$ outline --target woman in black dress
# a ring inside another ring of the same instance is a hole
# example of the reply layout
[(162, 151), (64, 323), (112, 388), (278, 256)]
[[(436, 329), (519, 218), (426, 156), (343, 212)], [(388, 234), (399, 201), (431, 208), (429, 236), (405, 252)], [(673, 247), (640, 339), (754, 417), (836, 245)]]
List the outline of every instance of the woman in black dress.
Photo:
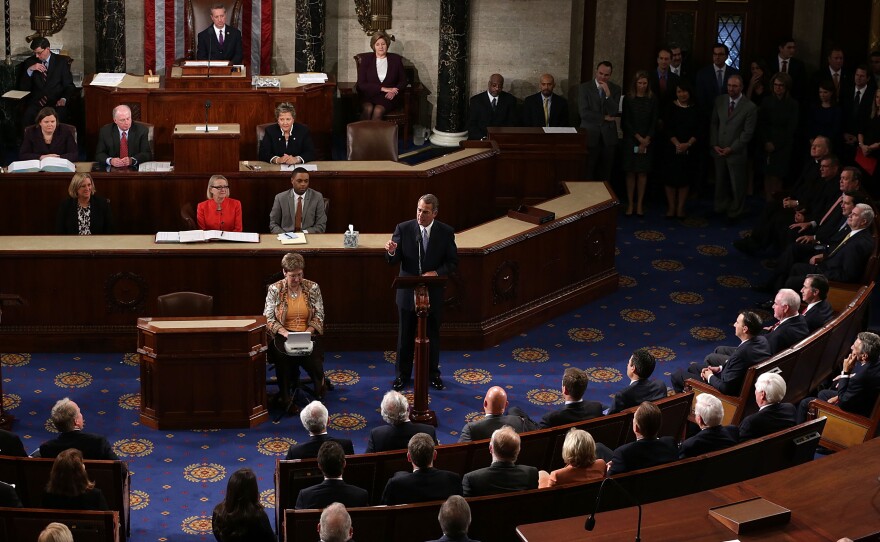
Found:
[(627, 215), (632, 215), (634, 208), (638, 216), (644, 216), (643, 203), (648, 173), (651, 169), (653, 154), (652, 140), (656, 131), (658, 115), (657, 100), (650, 89), (647, 72), (639, 70), (634, 77), (629, 91), (623, 101), (622, 122), (624, 145), (624, 170), (626, 174), (626, 181), (628, 200)]
[(792, 80), (788, 73), (776, 73), (772, 79), (772, 95), (764, 99), (759, 109), (756, 136), (758, 143), (758, 154), (765, 178), (764, 186), (766, 201), (773, 201), (774, 194), (780, 193), (789, 174), (796, 129), (798, 125), (798, 103), (790, 95)]
[(259, 494), (256, 476), (250, 468), (242, 468), (233, 473), (228, 482), (225, 499), (214, 508), (212, 522), (213, 533), (217, 542), (275, 542), (276, 538), (267, 515), (259, 501)]
[(83, 461), (82, 453), (78, 449), (70, 448), (62, 452), (56, 457), (51, 470), (48, 484), (42, 498), (42, 508), (69, 510), (94, 510), (105, 511), (109, 509), (103, 494), (88, 477)]
[(675, 88), (676, 98), (668, 108), (664, 122), (668, 139), (665, 143), (666, 176), (664, 181), (667, 204), (666, 218), (685, 218), (685, 206), (689, 189), (695, 176), (697, 159), (696, 146), (700, 129), (699, 114), (693, 100), (691, 83), (682, 79)]

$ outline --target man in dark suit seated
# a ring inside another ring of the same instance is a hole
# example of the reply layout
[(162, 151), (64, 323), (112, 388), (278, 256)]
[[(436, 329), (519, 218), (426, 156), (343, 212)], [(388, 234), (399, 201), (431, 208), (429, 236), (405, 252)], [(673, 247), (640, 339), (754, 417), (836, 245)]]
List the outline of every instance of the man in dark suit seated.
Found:
[(458, 474), (448, 471), (434, 468), (433, 463), (437, 456), (433, 440), (428, 434), (420, 433), (413, 436), (408, 444), (407, 460), (413, 465), (413, 472), (396, 472), (386, 485), (383, 493), (382, 504), (389, 505), (415, 503), (445, 499), (450, 495), (462, 495), (462, 483)]
[(300, 418), (304, 427), (309, 433), (309, 440), (300, 444), (292, 445), (287, 452), (286, 459), (301, 459), (317, 457), (320, 448), (323, 443), (329, 441), (338, 442), (346, 455), (354, 455), (352, 442), (348, 439), (330, 437), (327, 432), (328, 412), (325, 406), (320, 401), (314, 400), (300, 411)]
[[(776, 322), (764, 327), (765, 334), (770, 350), (771, 356), (785, 350), (799, 342), (810, 334), (806, 320), (800, 313), (801, 300), (799, 294), (789, 287), (778, 290), (773, 303), (773, 312)], [(803, 283), (803, 277), (796, 286), (801, 287)]]
[(530, 420), (513, 414), (504, 416), (504, 412), (508, 406), (507, 394), (502, 387), (494, 386), (487, 391), (483, 406), (485, 415), (482, 419), (466, 423), (461, 432), (458, 442), (466, 442), (490, 438), (494, 431), (504, 426), (510, 426), (515, 432), (523, 432), (537, 429), (537, 425)]
[(353, 534), (352, 522), (349, 514), (343, 504), (339, 503), (333, 503), (327, 507), (322, 512), (318, 526), (319, 539), (323, 542), (346, 542), (352, 540)]
[(56, 112), (58, 122), (67, 122), (68, 116), (66, 104), (78, 92), (74, 85), (70, 67), (71, 59), (63, 55), (51, 53), (49, 41), (44, 37), (37, 37), (30, 43), (30, 47), (35, 55), (25, 60), (20, 67), (20, 75), (17, 88), (31, 93), (24, 99), (26, 104), (22, 119), (23, 126), (33, 125), (38, 112), (44, 107), (52, 107)]
[(277, 123), (266, 127), (264, 135), (259, 144), (259, 160), (273, 164), (288, 165), (301, 164), (315, 159), (315, 151), (308, 127), (303, 124), (295, 122), (296, 110), (292, 103), (284, 102), (275, 107), (275, 115)]
[(725, 353), (730, 352), (729, 357), (723, 365), (715, 365), (701, 366), (697, 363), (691, 363), (687, 370), (677, 370), (671, 377), (673, 389), (679, 394), (684, 390), (685, 379), (698, 377), (707, 382), (724, 394), (737, 396), (741, 391), (747, 370), (752, 366), (770, 357), (770, 348), (766, 337), (761, 335), (761, 321), (756, 313), (749, 311), (741, 311), (734, 324), (735, 334), (742, 342), (730, 351), (728, 347), (716, 347), (716, 353)]
[(727, 448), (738, 443), (738, 432), (736, 427), (731, 426), (732, 431), (720, 425), (724, 414), (722, 403), (716, 396), (706, 393), (696, 396), (694, 410), (696, 422), (700, 429), (698, 433), (684, 441), (679, 448), (679, 458), (693, 457)]
[(348, 507), (356, 507), (369, 506), (369, 496), (367, 490), (343, 482), (343, 473), (345, 465), (345, 453), (338, 442), (326, 441), (321, 446), (317, 455), (318, 465), (324, 477), (321, 483), (301, 490), (298, 494), (294, 509), (317, 509), (324, 508), (333, 502), (339, 502)]
[(802, 303), (801, 303), (803, 314), (809, 330), (811, 334), (822, 327), (834, 317), (834, 310), (827, 298), (829, 287), (828, 281), (822, 274), (810, 274), (805, 278), (801, 292)]
[[(545, 414), (537, 426), (541, 428), (548, 428), (602, 416), (602, 405), (594, 401), (584, 401), (583, 396), (587, 388), (589, 380), (585, 371), (569, 366), (564, 372), (562, 383), (562, 393), (565, 400), (565, 405), (563, 409), (552, 411)], [(536, 425), (519, 407), (513, 407), (509, 410), (511, 415), (522, 417), (532, 425)]]
[(0, 507), (10, 507), (21, 508), (22, 504), (16, 492), (15, 487), (5, 482), (0, 481)]
[(808, 263), (797, 263), (792, 266), (789, 278), (786, 282), (786, 287), (793, 288), (799, 287), (807, 274), (822, 274), (830, 281), (850, 283), (858, 283), (861, 279), (875, 246), (875, 242), (871, 232), (871, 226), (874, 220), (874, 212), (870, 205), (861, 203), (853, 208), (847, 220), (850, 231), (836, 247), (829, 247), (830, 251), (827, 255), (821, 254), (812, 257)]
[(490, 76), (487, 93), (480, 93), (470, 98), (467, 126), (468, 132), (468, 139), (475, 140), (486, 139), (488, 127), (509, 126), (518, 126), (518, 119), (516, 108), (517, 104), (515, 96), (503, 91), (504, 79), (501, 75), (496, 73)]
[(615, 394), (612, 405), (608, 410), (606, 414), (613, 414), (637, 406), (646, 401), (657, 401), (667, 396), (667, 389), (665, 384), (658, 380), (650, 380), (656, 365), (655, 357), (646, 349), (638, 349), (631, 356), (628, 362), (626, 370), (630, 383), (626, 388)]
[(466, 473), (462, 480), (463, 494), (466, 497), (488, 495), (532, 489), (536, 489), (538, 485), (538, 469), (532, 466), (516, 465), (521, 443), (518, 433), (511, 426), (505, 426), (493, 432), (489, 446), (489, 451), (493, 460), (491, 466)]
[[(870, 418), (880, 390), (880, 336), (870, 332), (860, 332), (851, 348), (851, 352), (842, 364), (842, 372), (833, 379), (835, 383), (832, 387), (819, 392), (818, 399), (836, 405), (844, 411)], [(801, 401), (798, 411), (798, 423), (806, 422), (809, 404), (816, 397), (809, 397)]]
[(371, 429), (367, 446), (366, 453), (403, 449), (407, 447), (412, 436), (421, 433), (427, 434), (437, 443), (435, 428), (427, 424), (411, 422), (409, 418), (409, 404), (407, 398), (400, 393), (392, 390), (386, 393), (381, 404), (381, 414), (384, 421), (389, 424)]
[(763, 373), (758, 378), (755, 385), (755, 396), (759, 411), (743, 419), (739, 426), (739, 441), (743, 441), (762, 437), (794, 426), (796, 422), (796, 408), (788, 403), (780, 403), (786, 394), (786, 384), (782, 377), (775, 373)]
[(229, 60), (234, 66), (242, 63), (243, 56), (242, 49), (242, 34), (237, 28), (226, 25), (226, 9), (224, 4), (218, 3), (211, 7), (211, 13), (212, 25), (198, 34), (198, 43), (197, 60)]
[(15, 434), (6, 430), (0, 429), (0, 455), (18, 457), (27, 457), (27, 454), (20, 438)]
[(84, 419), (80, 409), (76, 403), (67, 398), (63, 398), (54, 405), (51, 412), (51, 420), (55, 428), (61, 433), (57, 438), (45, 442), (39, 446), (39, 456), (45, 458), (54, 458), (63, 451), (71, 448), (75, 448), (81, 451), (84, 459), (101, 460), (118, 460), (107, 439), (103, 436), (82, 431), (84, 424)]
[(672, 437), (658, 437), (662, 421), (662, 414), (659, 408), (651, 402), (644, 402), (636, 410), (633, 421), (633, 431), (636, 436), (636, 441), (622, 445), (616, 449), (608, 466), (608, 476), (639, 469), (647, 468), (674, 461), (678, 458), (678, 449)]
[(325, 233), (327, 218), (323, 197), (321, 193), (309, 187), (310, 179), (309, 173), (306, 169), (298, 167), (293, 170), (291, 178), (292, 188), (279, 193), (275, 196), (270, 214), (270, 221), (269, 228), (272, 233), (298, 232), (311, 233)]
[(538, 127), (565, 127), (569, 125), (567, 98), (554, 94), (555, 82), (554, 78), (549, 72), (540, 76), (540, 92), (526, 97), (523, 103), (522, 120), (523, 126)]
[(136, 169), (138, 165), (152, 159), (148, 136), (148, 129), (142, 125), (133, 122), (130, 108), (124, 104), (114, 107), (112, 114), (113, 122), (102, 127), (99, 132), (95, 158), (96, 162), (108, 168), (129, 168)]
[(471, 512), (467, 501), (462, 496), (454, 495), (448, 498), (441, 507), (438, 518), (443, 534), (442, 538), (428, 542), (479, 542), (468, 537), (468, 531), (471, 521)]

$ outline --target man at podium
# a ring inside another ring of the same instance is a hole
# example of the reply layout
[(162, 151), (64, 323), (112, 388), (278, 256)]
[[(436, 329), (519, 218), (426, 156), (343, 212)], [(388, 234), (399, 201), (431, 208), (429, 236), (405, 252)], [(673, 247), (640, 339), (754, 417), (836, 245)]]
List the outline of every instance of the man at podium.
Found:
[(211, 17), (213, 24), (208, 28), (198, 34), (198, 41), (197, 60), (229, 60), (234, 65), (241, 64), (243, 56), (241, 31), (233, 27), (226, 25), (226, 9), (224, 4), (218, 3), (211, 7)]
[[(418, 200), (416, 219), (397, 224), (392, 239), (386, 243), (386, 260), (389, 264), (400, 263), (399, 276), (444, 276), (452, 274), (457, 268), (458, 260), (453, 228), (435, 219), (439, 210), (439, 200), (434, 194), (426, 194)], [(414, 348), (417, 326), (413, 289), (397, 289), (396, 301), (399, 311), (399, 326), (397, 350), (396, 377), (392, 384), (393, 390), (400, 391), (410, 382), (413, 366)], [(441, 390), (445, 387), (440, 376), (439, 363), (440, 318), (444, 300), (444, 290), (442, 286), (428, 288), (430, 308), (427, 320), (427, 334), (429, 341), (429, 382), (434, 389)]]

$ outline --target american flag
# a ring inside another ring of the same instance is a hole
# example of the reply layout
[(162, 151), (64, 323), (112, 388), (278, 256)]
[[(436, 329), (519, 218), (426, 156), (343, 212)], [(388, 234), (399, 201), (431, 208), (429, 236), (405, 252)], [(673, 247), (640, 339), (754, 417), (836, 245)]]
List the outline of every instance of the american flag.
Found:
[[(175, 60), (184, 56), (186, 52), (184, 30), (184, 0), (145, 0), (145, 21), (144, 50), (145, 66), (144, 71), (151, 70), (155, 73), (166, 73)], [(241, 25), (244, 59), (250, 66), (250, 73), (257, 73), (257, 66), (260, 74), (271, 74), (273, 0), (242, 0)], [(197, 33), (204, 29), (195, 29)]]

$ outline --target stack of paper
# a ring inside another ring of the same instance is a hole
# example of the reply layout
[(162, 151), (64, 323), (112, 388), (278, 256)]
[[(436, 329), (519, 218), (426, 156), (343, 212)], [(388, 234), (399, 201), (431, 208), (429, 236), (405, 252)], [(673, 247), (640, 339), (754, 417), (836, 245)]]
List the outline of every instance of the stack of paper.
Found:
[(289, 232), (285, 233), (277, 234), (277, 238), (281, 243), (283, 245), (307, 244), (306, 234), (302, 232), (294, 233)]
[(301, 73), (297, 75), (297, 79), (298, 83), (303, 84), (317, 83), (319, 84), (327, 82), (328, 76), (324, 73), (309, 72), (307, 73)]

